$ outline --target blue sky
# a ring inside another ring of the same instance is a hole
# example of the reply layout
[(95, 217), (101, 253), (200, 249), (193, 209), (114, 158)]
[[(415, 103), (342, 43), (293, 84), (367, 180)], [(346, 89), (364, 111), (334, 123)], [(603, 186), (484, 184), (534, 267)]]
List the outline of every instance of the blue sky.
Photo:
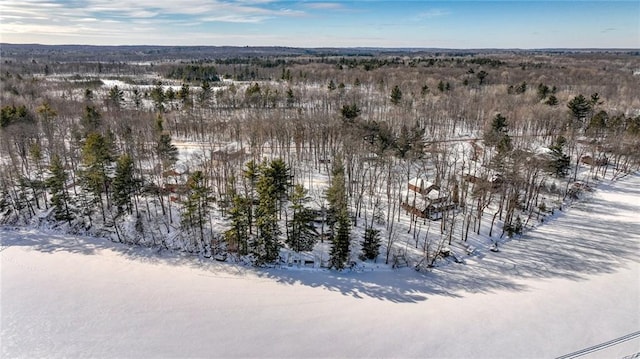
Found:
[(208, 45), (320, 47), (402, 47), (480, 48), (640, 48), (640, 1), (404, 1), (377, 1), (371, 0), (335, 1), (204, 0), (3, 0), (0, 4), (0, 41), (15, 43), (122, 45)]

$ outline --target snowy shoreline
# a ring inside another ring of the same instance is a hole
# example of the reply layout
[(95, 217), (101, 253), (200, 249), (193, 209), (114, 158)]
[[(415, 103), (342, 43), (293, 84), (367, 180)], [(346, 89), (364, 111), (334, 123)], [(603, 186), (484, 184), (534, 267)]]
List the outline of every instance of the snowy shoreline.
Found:
[[(2, 357), (372, 357), (444, 357), (449, 358), (556, 357), (630, 334), (640, 328), (640, 284), (640, 223), (636, 220), (640, 209), (640, 177), (636, 174), (612, 183), (602, 183), (592, 197), (559, 214), (549, 225), (539, 226), (495, 252), (467, 259), (466, 265), (450, 265), (422, 274), (409, 269), (360, 273), (262, 269), (203, 261), (193, 257), (145, 248), (134, 248), (104, 240), (60, 234), (44, 234), (34, 230), (1, 231)], [(587, 357), (622, 357), (640, 351), (639, 338), (591, 354)]]

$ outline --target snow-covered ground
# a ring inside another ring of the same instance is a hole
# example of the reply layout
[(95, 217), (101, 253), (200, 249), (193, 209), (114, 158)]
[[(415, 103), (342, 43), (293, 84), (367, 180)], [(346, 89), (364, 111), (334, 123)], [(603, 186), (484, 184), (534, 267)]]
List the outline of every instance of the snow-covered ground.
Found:
[[(603, 182), (593, 196), (556, 215), (551, 221), (500, 247), (500, 253), (486, 252), (466, 259), (466, 264), (453, 264), (422, 274), (408, 268), (358, 273), (280, 269), (263, 270), (199, 260), (172, 253), (159, 253), (154, 249), (132, 248), (102, 240), (24, 230), (0, 231), (1, 297), (1, 357), (120, 357), (350, 357), (541, 358), (556, 357), (640, 331), (640, 175), (636, 174), (613, 183)], [(635, 338), (584, 357), (620, 358), (640, 352), (640, 337)]]

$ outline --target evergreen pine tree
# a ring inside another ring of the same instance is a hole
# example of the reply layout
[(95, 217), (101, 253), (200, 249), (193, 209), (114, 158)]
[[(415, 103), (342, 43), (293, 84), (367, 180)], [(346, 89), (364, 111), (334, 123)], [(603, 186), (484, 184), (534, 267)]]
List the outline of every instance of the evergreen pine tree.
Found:
[(52, 157), (49, 169), (52, 176), (47, 179), (46, 184), (51, 194), (51, 205), (53, 206), (54, 216), (55, 219), (61, 221), (67, 221), (70, 225), (73, 216), (69, 208), (69, 195), (66, 189), (67, 174), (61, 161), (58, 155), (54, 154)]
[(230, 251), (237, 251), (240, 255), (244, 255), (248, 254), (249, 227), (249, 219), (248, 215), (249, 211), (249, 200), (247, 198), (235, 193), (231, 193), (232, 203), (228, 213), (231, 224), (231, 228), (224, 233), (224, 237)]
[(118, 159), (116, 163), (115, 174), (112, 185), (113, 187), (113, 199), (119, 215), (125, 210), (129, 213), (132, 214), (131, 197), (137, 187), (137, 181), (134, 177), (134, 166), (132, 158), (127, 154), (123, 154)]
[(551, 159), (549, 165), (549, 169), (556, 177), (561, 178), (565, 177), (568, 175), (570, 167), (570, 157), (564, 153), (564, 148), (566, 144), (566, 140), (563, 136), (559, 136), (556, 140), (552, 145), (548, 147), (551, 152)]
[(185, 105), (189, 105), (190, 95), (190, 88), (188, 84), (183, 83), (180, 90), (179, 90), (177, 94), (177, 98)]
[(559, 104), (558, 100), (556, 96), (552, 94), (548, 98), (544, 103), (550, 106), (555, 106)]
[(172, 101), (175, 100), (176, 96), (176, 94), (172, 87), (169, 87), (165, 92), (165, 97), (168, 101)]
[(283, 212), (282, 211), (283, 203), (286, 201), (288, 192), (291, 185), (290, 169), (282, 159), (278, 158), (271, 161), (269, 166), (266, 170), (266, 174), (273, 178), (274, 191), (274, 195), (278, 206), (279, 213)]
[[(270, 162), (265, 162), (260, 165), (257, 173), (257, 179), (255, 183), (257, 195), (258, 203), (255, 214), (256, 225), (258, 230), (254, 251), (260, 263), (274, 262), (278, 257), (281, 245), (279, 237), (281, 232), (278, 223), (278, 212), (282, 205), (286, 199), (290, 184), (290, 170), (283, 160), (279, 159), (275, 159)], [(245, 176), (249, 178), (256, 176), (254, 169), (249, 163)], [(250, 170), (252, 173), (246, 173)]]
[(511, 149), (511, 140), (508, 135), (508, 127), (506, 118), (500, 114), (497, 114), (492, 121), (491, 126), (489, 130), (485, 132), (484, 136), (484, 140), (486, 145), (496, 147), (498, 150), (498, 152), (503, 154)]
[(167, 133), (162, 133), (159, 137), (157, 147), (156, 146), (157, 153), (163, 164), (165, 170), (170, 168), (177, 162), (178, 156), (178, 150), (176, 146), (172, 144), (171, 136)]
[(278, 223), (278, 209), (282, 208), (282, 204), (286, 198), (290, 182), (289, 167), (280, 159), (262, 163), (259, 167), (259, 172), (256, 184), (256, 190), (258, 197), (258, 204), (255, 215), (256, 219), (256, 224), (258, 231), (254, 251), (260, 263), (274, 262), (278, 257), (281, 245), (279, 238), (281, 232)]
[(141, 107), (142, 103), (142, 96), (140, 92), (137, 88), (134, 88), (132, 92), (132, 99), (135, 106), (138, 111)]
[(291, 196), (291, 206), (293, 210), (293, 218), (288, 224), (289, 229), (287, 239), (287, 245), (296, 252), (312, 250), (315, 244), (318, 233), (313, 225), (313, 213), (305, 205), (311, 200), (307, 195), (306, 189), (301, 185), (296, 185)]
[(172, 144), (172, 140), (170, 134), (164, 130), (163, 120), (161, 116), (158, 116), (156, 123), (156, 130), (158, 134), (158, 141), (156, 145), (156, 154), (160, 159), (162, 163), (163, 169), (165, 171), (171, 168), (177, 161), (179, 152), (176, 146)]
[(328, 202), (327, 223), (333, 230), (337, 222), (338, 215), (343, 209), (346, 210), (347, 206), (347, 198), (344, 174), (344, 166), (340, 157), (336, 157), (333, 162), (332, 167), (332, 175), (330, 187), (326, 190), (326, 197)]
[(151, 91), (150, 95), (155, 107), (156, 111), (161, 112), (165, 111), (164, 110), (164, 103), (166, 99), (165, 93), (161, 83), (159, 80)]
[(551, 90), (548, 86), (541, 83), (540, 83), (537, 88), (537, 95), (540, 100), (544, 100), (547, 99), (547, 98), (551, 92)]
[(391, 100), (392, 104), (397, 105), (399, 104), (402, 99), (402, 92), (398, 86), (397, 85), (393, 87), (391, 94)]
[(504, 232), (509, 236), (507, 237), (512, 237), (515, 235), (521, 235), (523, 231), (523, 224), (521, 219), (519, 215), (513, 223), (505, 223), (504, 226)]
[(423, 97), (427, 95), (427, 93), (428, 95), (430, 90), (428, 86), (428, 84), (427, 86), (426, 84), (422, 86), (421, 90), (421, 94)]
[(254, 206), (256, 201), (255, 194), (255, 188), (259, 173), (259, 167), (255, 161), (251, 160), (246, 164), (246, 168), (243, 172), (243, 175), (246, 181), (245, 184), (245, 190), (248, 202), (247, 214), (248, 220), (249, 230), (249, 234), (253, 234), (253, 226), (255, 209)]
[(209, 212), (209, 205), (211, 201), (210, 192), (210, 188), (207, 186), (206, 179), (202, 171), (195, 171), (189, 177), (187, 181), (188, 194), (184, 204), (184, 211), (182, 217), (182, 226), (187, 229), (190, 233), (194, 234), (197, 241), (196, 245), (205, 256), (211, 254), (207, 250), (204, 228)]
[(208, 81), (207, 80), (203, 80), (201, 86), (201, 90), (198, 96), (198, 99), (200, 103), (200, 107), (206, 105), (211, 97), (211, 93), (212, 93), (211, 87)]
[(329, 209), (327, 217), (327, 221), (333, 230), (332, 246), (330, 254), (330, 264), (332, 268), (343, 269), (348, 261), (350, 253), (349, 244), (350, 246), (350, 223), (347, 205), (347, 195), (345, 181), (344, 166), (340, 157), (336, 157), (333, 163), (331, 184), (326, 193), (327, 199), (329, 203)]
[(479, 85), (483, 85), (485, 79), (488, 75), (488, 73), (486, 71), (482, 70), (477, 73), (476, 72), (476, 77), (477, 77), (479, 81)]
[(84, 99), (86, 102), (90, 102), (93, 101), (94, 97), (94, 94), (92, 90), (87, 88), (84, 92)]
[(525, 93), (527, 89), (527, 85), (526, 81), (524, 81), (517, 86), (516, 86), (514, 90), (516, 94), (523, 94)]
[(278, 257), (280, 245), (279, 240), (280, 231), (277, 220), (277, 205), (278, 201), (274, 178), (270, 170), (270, 166), (265, 162), (260, 167), (260, 173), (256, 185), (256, 189), (258, 196), (258, 205), (256, 209), (256, 216), (257, 236), (254, 251), (260, 264), (275, 261)]
[(336, 232), (333, 239), (330, 254), (330, 267), (335, 269), (340, 270), (345, 268), (349, 259), (350, 253), (350, 222), (347, 210), (345, 208), (338, 213), (337, 220)]
[(101, 124), (101, 120), (102, 114), (93, 106), (86, 106), (83, 115), (81, 119), (81, 124), (84, 130), (84, 133), (87, 134), (97, 131)]
[(574, 121), (574, 125), (577, 127), (581, 127), (585, 124), (587, 116), (592, 112), (593, 108), (593, 101), (588, 100), (581, 94), (572, 99), (567, 105), (570, 113)]
[(94, 132), (89, 134), (85, 140), (82, 150), (82, 161), (84, 168), (80, 173), (83, 186), (87, 192), (93, 196), (93, 201), (99, 203), (102, 211), (103, 221), (106, 220), (105, 210), (102, 196), (103, 192), (109, 204), (109, 186), (110, 178), (108, 177), (107, 170), (112, 161), (112, 144), (107, 137)]
[(341, 109), (341, 115), (343, 119), (348, 121), (352, 121), (360, 115), (361, 111), (357, 104), (353, 103), (349, 105), (343, 105)]
[(364, 240), (362, 243), (362, 259), (375, 260), (379, 254), (379, 250), (381, 243), (380, 231), (376, 229), (372, 228), (366, 228), (364, 236)]
[(109, 90), (108, 97), (108, 103), (115, 108), (119, 109), (124, 101), (124, 93), (118, 86), (114, 86)]
[(157, 185), (163, 189), (156, 192), (160, 203), (163, 215), (167, 214), (167, 208), (169, 221), (172, 223), (173, 219), (171, 207), (171, 201), (167, 201), (168, 206), (165, 206), (164, 194), (166, 193), (167, 176), (177, 161), (178, 159), (178, 150), (176, 146), (172, 144), (170, 134), (164, 130), (162, 117), (158, 115), (156, 122), (157, 140), (155, 152), (160, 161), (161, 166), (157, 166), (158, 173), (156, 173), (158, 182)]
[(329, 84), (328, 82), (328, 87), (329, 91), (332, 91), (336, 89), (336, 86), (334, 81), (332, 80), (330, 80)]
[(295, 97), (292, 89), (290, 88), (288, 88), (286, 92), (286, 102), (289, 107), (293, 105), (295, 100)]
[(28, 178), (28, 187), (32, 190), (33, 194), (33, 199), (35, 200), (37, 209), (40, 209), (40, 198), (42, 195), (43, 197), (45, 208), (47, 208), (46, 196), (43, 196), (46, 187), (43, 178), (43, 173), (42, 162), (43, 156), (42, 149), (39, 142), (35, 142), (29, 146), (29, 154), (35, 164), (35, 176), (31, 176), (31, 178)]

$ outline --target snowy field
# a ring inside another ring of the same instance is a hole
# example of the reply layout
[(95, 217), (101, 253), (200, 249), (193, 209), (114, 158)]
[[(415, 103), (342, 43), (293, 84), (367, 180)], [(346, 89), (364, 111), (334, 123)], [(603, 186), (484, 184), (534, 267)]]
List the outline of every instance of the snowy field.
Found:
[[(27, 231), (0, 231), (1, 289), (1, 358), (77, 357), (90, 358), (286, 357), (543, 358), (558, 357), (640, 331), (640, 175), (636, 174), (614, 183), (604, 182), (591, 197), (558, 214), (548, 223), (502, 246), (497, 254), (487, 251), (465, 260), (467, 264), (454, 264), (422, 274), (408, 268), (360, 273), (279, 269), (262, 271), (246, 267), (214, 263), (155, 250), (125, 247), (103, 240)], [(624, 358), (640, 352), (640, 336), (583, 356), (594, 358)]]

